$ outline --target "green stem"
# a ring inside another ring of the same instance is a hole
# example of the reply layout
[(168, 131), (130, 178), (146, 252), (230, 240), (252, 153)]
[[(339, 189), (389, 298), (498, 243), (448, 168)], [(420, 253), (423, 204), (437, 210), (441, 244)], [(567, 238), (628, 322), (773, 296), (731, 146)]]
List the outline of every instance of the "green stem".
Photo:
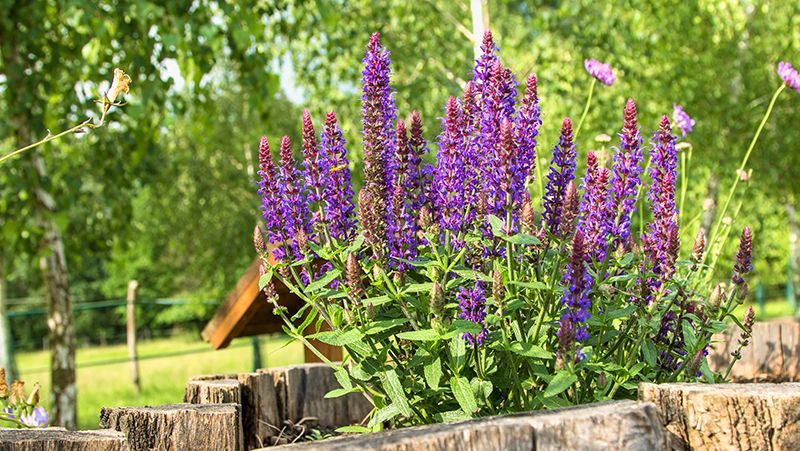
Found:
[(722, 208), (718, 213), (718, 218), (714, 227), (712, 235), (709, 241), (709, 249), (713, 246), (718, 236), (718, 231), (734, 193), (740, 180), (740, 174), (745, 168), (750, 156), (767, 121), (770, 116), (777, 99), (781, 92), (785, 89), (786, 85), (782, 83), (772, 97), (766, 112), (760, 123), (743, 159), (741, 164), (735, 175), (734, 181), (723, 204)]
[(577, 126), (574, 133), (573, 137), (573, 141), (577, 142), (577, 138), (579, 134), (583, 124), (586, 116), (587, 116), (593, 95), (593, 93), (597, 80), (593, 78), (591, 83), (588, 97), (582, 113)]

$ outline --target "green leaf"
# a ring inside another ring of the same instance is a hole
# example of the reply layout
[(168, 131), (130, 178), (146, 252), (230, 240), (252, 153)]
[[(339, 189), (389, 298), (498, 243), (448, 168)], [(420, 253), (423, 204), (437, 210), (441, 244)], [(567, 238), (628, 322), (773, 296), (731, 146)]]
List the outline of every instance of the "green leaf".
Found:
[(450, 338), (454, 336), (460, 336), (465, 333), (469, 333), (475, 335), (479, 334), (482, 330), (482, 326), (480, 324), (470, 321), (461, 319), (453, 321), (449, 331), (445, 334), (444, 338)]
[(460, 336), (456, 336), (451, 339), (449, 349), (450, 350), (451, 364), (455, 371), (459, 372), (464, 365), (466, 361), (466, 343)]
[(651, 340), (646, 339), (642, 346), (642, 350), (645, 361), (651, 368), (655, 368), (657, 363), (657, 353), (655, 348)]
[(359, 434), (372, 432), (372, 429), (362, 426), (352, 425), (350, 426), (345, 426), (337, 428), (335, 431), (339, 433), (346, 434), (346, 433)]
[(510, 284), (521, 288), (525, 288), (535, 290), (546, 290), (547, 288), (546, 284), (538, 281), (534, 282), (527, 282), (511, 281)]
[(421, 258), (409, 259), (404, 259), (400, 258), (399, 260), (408, 264), (415, 267), (424, 268), (434, 266), (440, 266), (439, 262), (433, 260)]
[(460, 407), (467, 415), (471, 415), (479, 409), (471, 386), (466, 377), (452, 377), (450, 380), (450, 387)]
[(607, 312), (603, 317), (606, 320), (611, 320), (618, 319), (624, 317), (630, 316), (639, 306), (636, 304), (631, 304), (621, 309), (617, 309), (612, 311)]
[(537, 245), (542, 244), (540, 240), (534, 236), (520, 233), (515, 235), (504, 238), (504, 240), (510, 243), (520, 245)]
[(433, 287), (433, 282), (429, 283), (418, 283), (407, 285), (403, 291), (405, 293), (427, 293), (431, 291)]
[(433, 329), (424, 329), (420, 330), (403, 332), (396, 334), (398, 338), (407, 340), (416, 341), (432, 341), (436, 340), (440, 338), (439, 334)]
[(646, 366), (646, 362), (639, 362), (636, 364), (628, 370), (628, 377), (632, 378), (636, 377), (642, 369)]
[(437, 422), (444, 423), (448, 423), (458, 421), (466, 420), (471, 418), (471, 416), (467, 415), (461, 410), (452, 410), (454, 411), (449, 411), (438, 413), (434, 416)]
[(390, 420), (396, 416), (401, 413), (396, 404), (391, 404), (378, 410), (373, 416), (370, 422), (369, 421), (369, 426), (375, 426), (383, 423)]
[(633, 252), (626, 253), (623, 257), (618, 260), (620, 266), (625, 267), (626, 267), (630, 266), (634, 259), (635, 255)]
[(312, 339), (316, 339), (324, 343), (335, 346), (343, 346), (350, 345), (358, 341), (363, 337), (363, 333), (355, 328), (347, 331), (338, 330), (334, 331), (325, 331), (310, 335), (306, 338)]
[(488, 282), (492, 282), (492, 277), (485, 274), (481, 272), (469, 269), (456, 269), (452, 271), (461, 277), (470, 280), (479, 280)]
[(547, 398), (560, 394), (567, 389), (578, 380), (577, 376), (565, 370), (560, 370), (553, 378), (548, 385), (544, 392), (544, 397)]
[(363, 244), (365, 240), (365, 237), (363, 233), (359, 233), (357, 237), (355, 239), (350, 245), (347, 249), (348, 254), (351, 253), (357, 253)]
[(539, 346), (528, 343), (513, 342), (509, 348), (513, 353), (523, 356), (528, 357), (544, 359), (549, 359), (553, 357), (553, 354), (550, 352), (545, 350)]
[(377, 334), (396, 327), (406, 324), (408, 320), (405, 318), (396, 318), (394, 319), (382, 320), (374, 322), (368, 324), (366, 329), (364, 332), (365, 335), (370, 335)]
[(326, 399), (328, 399), (340, 397), (348, 394), (357, 391), (352, 388), (348, 389), (342, 388), (337, 388), (339, 389), (334, 389), (326, 393), (324, 397)]
[(351, 390), (353, 388), (352, 383), (346, 369), (342, 366), (340, 366), (335, 370), (334, 374), (341, 387), (347, 390)]
[(697, 338), (695, 334), (694, 330), (692, 326), (688, 321), (684, 320), (682, 324), (683, 337), (686, 344), (686, 349), (693, 352), (696, 348), (697, 342)]
[(390, 297), (387, 295), (381, 295), (383, 296), (378, 296), (364, 299), (363, 302), (372, 304), (374, 306), (378, 306), (387, 303), (391, 301)]
[(424, 366), (424, 375), (426, 382), (431, 389), (436, 390), (439, 388), (439, 383), (443, 374), (442, 371), (441, 360), (438, 356), (434, 360)]
[(323, 277), (311, 283), (306, 287), (304, 291), (309, 292), (314, 292), (324, 288), (341, 275), (341, 271), (338, 269), (332, 269), (325, 273)]
[(504, 221), (498, 217), (494, 215), (490, 215), (488, 217), (492, 231), (493, 235), (497, 237), (505, 237), (506, 235), (502, 232)]
[(389, 397), (392, 401), (392, 405), (396, 405), (401, 414), (406, 417), (410, 417), (412, 414), (407, 398), (397, 374), (394, 369), (382, 372), (381, 377), (382, 386)]
[(272, 269), (270, 266), (266, 273), (260, 276), (258, 284), (259, 288), (259, 290), (263, 290), (264, 288), (272, 278), (273, 274)]

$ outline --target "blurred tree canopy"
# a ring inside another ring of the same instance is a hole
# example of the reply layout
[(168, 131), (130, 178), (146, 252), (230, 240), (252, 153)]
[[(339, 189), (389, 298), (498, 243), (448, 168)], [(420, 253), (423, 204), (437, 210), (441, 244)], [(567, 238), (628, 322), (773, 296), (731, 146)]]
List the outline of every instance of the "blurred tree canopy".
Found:
[[(94, 102), (118, 65), (134, 77), (128, 105), (111, 113), (109, 127), (49, 144), (39, 152), (50, 172), (46, 183), (60, 207), (55, 217), (64, 234), (72, 291), (78, 299), (120, 298), (129, 277), (139, 279), (143, 297), (177, 296), (200, 300), (221, 298), (251, 260), (251, 228), (259, 215), (255, 185), (256, 147), (260, 134), (267, 134), (274, 145), (283, 133), (298, 138), (300, 108), (309, 107), (319, 129), (325, 111), (336, 110), (344, 126), (356, 178), (360, 172), (360, 71), (364, 48), (371, 32), (379, 31), (390, 53), (400, 118), (420, 110), (429, 140), (436, 139), (445, 98), (459, 94), (472, 69), (471, 16), (467, 0), (391, 1), (177, 1), (60, 1), (16, 2), (1, 0), (0, 17), (4, 28), (17, 31), (14, 43), (2, 42), (0, 52), (18, 51), (23, 57), (23, 90), (8, 90), (9, 67), (0, 68), (0, 112), (7, 118), (23, 116), (35, 137), (65, 128), (99, 112)], [(620, 77), (613, 87), (599, 87), (581, 136), (581, 155), (595, 145), (591, 138), (601, 132), (614, 136), (620, 127), (626, 97), (637, 99), (645, 136), (649, 136), (661, 114), (672, 114), (672, 103), (680, 103), (698, 122), (688, 140), (694, 147), (687, 216), (700, 211), (712, 172), (724, 193), (777, 84), (776, 61), (800, 55), (800, 1), (693, 0), (668, 4), (641, 0), (598, 2), (583, 0), (522, 2), (499, 0), (488, 2), (489, 19), (504, 61), (522, 82), (529, 71), (538, 75), (544, 120), (538, 148), (541, 161), (549, 161), (561, 116), (579, 116), (590, 81), (583, 68), (584, 57), (610, 62)], [(799, 94), (788, 91), (782, 95), (750, 163), (754, 173), (737, 226), (752, 224), (756, 237), (756, 272), (767, 284), (785, 281), (788, 235), (785, 205), (800, 196), (800, 183), (793, 174), (800, 163)], [(0, 230), (11, 297), (40, 296), (42, 283), (35, 266), (42, 234), (31, 213), (30, 157), (21, 157), (0, 167)], [(199, 303), (188, 309), (172, 309), (161, 317), (164, 322), (205, 318), (210, 308)], [(0, 122), (0, 141), (4, 153), (17, 146), (8, 121)], [(299, 90), (302, 105), (294, 105), (283, 91), (288, 84)]]

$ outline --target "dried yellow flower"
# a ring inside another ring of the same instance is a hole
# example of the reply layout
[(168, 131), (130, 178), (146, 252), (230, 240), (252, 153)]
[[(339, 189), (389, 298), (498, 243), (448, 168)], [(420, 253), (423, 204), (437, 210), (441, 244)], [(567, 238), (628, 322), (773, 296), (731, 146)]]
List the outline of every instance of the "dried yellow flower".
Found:
[(106, 96), (112, 104), (121, 93), (129, 94), (129, 85), (131, 82), (131, 78), (122, 70), (118, 68), (114, 68), (114, 77), (110, 88), (106, 95)]
[(0, 368), (0, 397), (4, 398), (8, 396), (9, 394), (9, 389), (6, 378), (6, 372), (4, 368)]
[(10, 402), (13, 404), (24, 401), (25, 397), (24, 392), (24, 382), (22, 381), (16, 380), (12, 382)]

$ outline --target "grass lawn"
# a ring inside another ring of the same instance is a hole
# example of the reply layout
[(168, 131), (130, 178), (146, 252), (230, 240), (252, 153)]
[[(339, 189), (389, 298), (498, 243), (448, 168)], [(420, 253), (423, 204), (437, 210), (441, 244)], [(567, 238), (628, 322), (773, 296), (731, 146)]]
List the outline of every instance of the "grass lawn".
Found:
[[(784, 317), (789, 317), (793, 316), (793, 310), (790, 304), (785, 299), (779, 299), (774, 301), (766, 302), (763, 309), (759, 308), (759, 305), (753, 304), (757, 321), (767, 321), (773, 319)], [(746, 309), (749, 304), (742, 304), (735, 309), (734, 314), (741, 320), (745, 313)]]
[[(126, 345), (82, 348), (77, 350), (78, 421), (81, 429), (96, 429), (98, 425), (100, 408), (104, 406), (139, 406), (182, 402), (184, 387), (189, 377), (196, 375), (229, 372), (243, 372), (252, 370), (252, 349), (249, 338), (234, 340), (228, 349), (216, 351), (195, 336), (181, 335), (173, 337), (139, 342), (138, 349), (140, 358), (139, 367), (142, 391), (137, 395), (130, 377)], [(284, 335), (261, 337), (262, 367), (272, 367), (303, 363), (302, 344), (295, 342), (287, 344), (288, 340)], [(17, 353), (17, 363), (21, 378), (29, 388), (35, 382), (41, 383), (43, 404), (47, 407), (49, 392), (49, 355), (46, 351)]]

